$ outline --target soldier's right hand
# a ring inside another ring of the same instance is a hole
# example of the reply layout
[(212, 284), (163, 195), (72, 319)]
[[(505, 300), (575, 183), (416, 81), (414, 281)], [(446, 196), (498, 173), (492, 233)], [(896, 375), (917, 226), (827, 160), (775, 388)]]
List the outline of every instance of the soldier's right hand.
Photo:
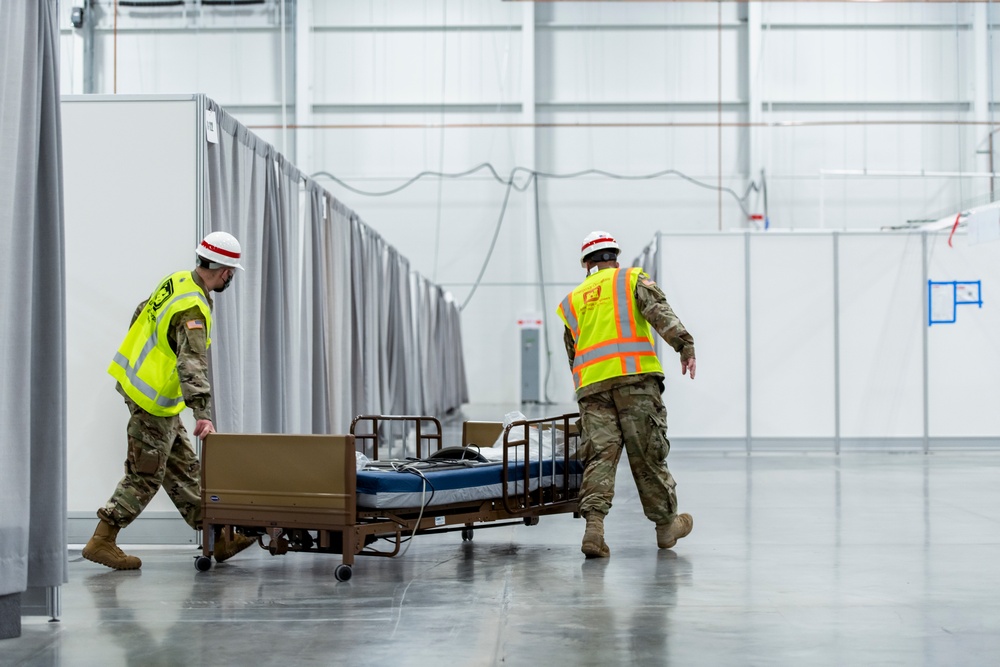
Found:
[(197, 421), (193, 433), (195, 437), (203, 438), (209, 434), (216, 432), (213, 424), (211, 420), (203, 419)]

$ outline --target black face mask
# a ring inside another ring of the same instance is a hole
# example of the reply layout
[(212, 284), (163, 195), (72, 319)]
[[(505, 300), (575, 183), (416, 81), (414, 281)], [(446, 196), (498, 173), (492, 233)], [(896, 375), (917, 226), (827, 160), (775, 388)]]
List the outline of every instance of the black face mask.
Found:
[(229, 287), (233, 280), (235, 274), (234, 270), (224, 282), (222, 286), (214, 289), (215, 292), (220, 293), (224, 291)]

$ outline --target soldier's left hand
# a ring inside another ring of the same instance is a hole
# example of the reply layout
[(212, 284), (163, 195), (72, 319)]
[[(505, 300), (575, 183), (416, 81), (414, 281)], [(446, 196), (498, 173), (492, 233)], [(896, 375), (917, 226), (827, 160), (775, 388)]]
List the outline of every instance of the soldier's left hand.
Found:
[(681, 362), (682, 370), (682, 375), (689, 374), (690, 378), (693, 380), (695, 376), (696, 366), (696, 361), (694, 357), (692, 357), (684, 361)]

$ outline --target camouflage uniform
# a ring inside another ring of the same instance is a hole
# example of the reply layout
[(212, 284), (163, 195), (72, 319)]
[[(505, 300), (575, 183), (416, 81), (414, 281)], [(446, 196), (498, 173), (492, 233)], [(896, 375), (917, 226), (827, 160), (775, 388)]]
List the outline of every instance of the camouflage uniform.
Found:
[[(179, 415), (164, 417), (152, 415), (133, 402), (119, 384), (117, 389), (123, 396), (131, 414), (127, 429), (128, 449), (124, 475), (108, 502), (97, 512), (99, 518), (112, 526), (123, 528), (131, 523), (143, 510), (162, 485), (186, 522), (193, 528), (201, 528), (201, 502), (200, 465)], [(168, 338), (171, 349), (175, 351), (182, 394), (186, 405), (192, 408), (196, 420), (211, 420), (211, 399), (208, 375), (207, 338), (202, 312), (196, 307), (175, 314), (172, 319)], [(211, 296), (197, 272), (192, 272), (192, 277), (205, 294), (211, 307)], [(132, 322), (138, 317), (147, 302), (143, 301), (136, 310)]]
[[(580, 493), (580, 514), (595, 512), (603, 516), (609, 512), (614, 494), (615, 474), (623, 448), (627, 451), (630, 468), (637, 487), (645, 516), (658, 525), (671, 524), (677, 513), (676, 483), (665, 462), (671, 446), (666, 436), (667, 414), (661, 398), (664, 376), (656, 372), (616, 377), (587, 385), (577, 391), (580, 414), (582, 441), (579, 452), (585, 466)], [(641, 274), (634, 295), (640, 311), (648, 322), (685, 361), (695, 356), (693, 339), (670, 307), (663, 292), (646, 274)], [(571, 370), (575, 356), (573, 333), (567, 328), (563, 335)]]

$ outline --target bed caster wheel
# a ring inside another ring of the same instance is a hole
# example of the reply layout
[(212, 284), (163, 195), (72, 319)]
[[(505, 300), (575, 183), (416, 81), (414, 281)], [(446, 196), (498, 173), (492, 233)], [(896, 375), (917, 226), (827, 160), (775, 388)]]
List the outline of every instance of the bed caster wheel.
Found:
[(352, 567), (348, 565), (344, 564), (339, 564), (335, 569), (334, 574), (336, 579), (341, 582), (349, 581), (352, 577)]
[(529, 526), (533, 526), (539, 523), (539, 517), (524, 517), (523, 520), (524, 525)]
[(198, 556), (195, 560), (195, 565), (196, 569), (200, 572), (204, 572), (209, 570), (212, 566), (212, 562), (210, 557), (206, 556)]
[(468, 541), (473, 541), (474, 532), (472, 528), (463, 528), (461, 531), (461, 537), (463, 542)]

